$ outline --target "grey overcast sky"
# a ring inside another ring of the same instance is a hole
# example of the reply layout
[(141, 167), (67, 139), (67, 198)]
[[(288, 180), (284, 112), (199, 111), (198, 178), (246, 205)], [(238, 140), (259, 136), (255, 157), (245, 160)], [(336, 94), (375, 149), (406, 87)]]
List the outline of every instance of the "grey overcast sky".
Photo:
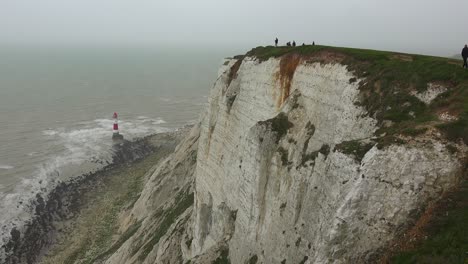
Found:
[(270, 0), (173, 0), (169, 1), (151, 0), (0, 0), (0, 44), (24, 45), (49, 44), (60, 45), (64, 44), (79, 45), (176, 45), (180, 44), (207, 45), (226, 45), (248, 47), (271, 44), (276, 36), (283, 43), (289, 40), (294, 40), (300, 44), (315, 41), (320, 44), (412, 52), (439, 55), (448, 55), (457, 54), (468, 40), (468, 0)]

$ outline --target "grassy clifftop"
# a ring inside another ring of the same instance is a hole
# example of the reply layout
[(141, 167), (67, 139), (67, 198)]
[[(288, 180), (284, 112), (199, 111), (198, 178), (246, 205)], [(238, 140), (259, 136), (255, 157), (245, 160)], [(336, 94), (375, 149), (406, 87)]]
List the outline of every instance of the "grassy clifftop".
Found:
[[(394, 136), (399, 135), (413, 136), (425, 132), (432, 127), (440, 131), (451, 141), (463, 140), (468, 145), (468, 70), (463, 69), (459, 61), (454, 59), (380, 51), (322, 46), (315, 46), (281, 47), (257, 47), (248, 52), (246, 56), (255, 57), (262, 61), (279, 57), (283, 58), (293, 54), (301, 57), (303, 62), (308, 63), (318, 62), (323, 63), (340, 63), (346, 65), (360, 80), (361, 97), (358, 103), (366, 108), (371, 116), (375, 117), (382, 128), (375, 135), (385, 135), (380, 140), (383, 145), (387, 142), (394, 142)], [(414, 93), (424, 93), (428, 88), (429, 84), (436, 84), (448, 89), (429, 104), (425, 104), (416, 97)], [(450, 120), (442, 120), (440, 115), (451, 116)], [(359, 81), (351, 78), (350, 82)]]

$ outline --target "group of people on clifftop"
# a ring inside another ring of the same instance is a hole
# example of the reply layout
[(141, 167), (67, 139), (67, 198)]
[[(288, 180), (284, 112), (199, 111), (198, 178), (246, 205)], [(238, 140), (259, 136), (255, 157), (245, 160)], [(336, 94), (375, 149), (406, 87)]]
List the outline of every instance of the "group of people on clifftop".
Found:
[[(463, 59), (463, 68), (468, 69), (468, 45), (467, 43), (463, 49), (461, 54)], [(286, 42), (286, 46), (291, 47), (296, 47), (296, 41), (293, 40), (292, 45), (290, 41)], [(276, 38), (275, 41), (275, 47), (278, 47), (278, 38)], [(316, 41), (312, 42), (312, 46), (315, 46), (315, 42)], [(302, 46), (305, 46), (305, 43), (302, 43)]]
[[(463, 60), (463, 68), (468, 68), (468, 44), (466, 44), (464, 48), (463, 48), (461, 53)], [(292, 43), (287, 41), (286, 46), (290, 47), (290, 46), (294, 47), (296, 46), (296, 42), (294, 40)], [(279, 41), (277, 37), (275, 40), (275, 47), (278, 47), (278, 43)], [(315, 45), (315, 42), (313, 42), (312, 45)], [(301, 44), (304, 46), (305, 46), (305, 43)]]
[[(296, 47), (296, 42), (294, 41), (293, 40), (291, 44), (291, 42), (287, 42), (286, 45), (286, 46), (290, 47), (293, 46), (291, 47)], [(278, 47), (278, 43), (279, 41), (277, 37), (275, 40), (275, 47)], [(314, 47), (315, 43), (315, 42), (313, 42), (312, 44)], [(305, 46), (305, 43), (303, 43), (302, 46)]]

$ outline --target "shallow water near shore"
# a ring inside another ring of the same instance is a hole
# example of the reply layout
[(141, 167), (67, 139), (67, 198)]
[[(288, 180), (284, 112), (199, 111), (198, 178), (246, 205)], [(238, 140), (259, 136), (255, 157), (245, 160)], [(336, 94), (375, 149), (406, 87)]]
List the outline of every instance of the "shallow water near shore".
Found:
[(119, 48), (101, 48), (97, 49), (83, 48), (11, 48), (0, 49), (0, 76), (0, 212), (0, 248), (8, 240), (12, 227), (20, 228), (33, 215), (35, 195), (48, 193), (57, 183), (101, 168), (109, 163), (112, 157), (111, 118), (114, 111), (119, 112), (121, 133), (129, 140), (151, 134), (170, 131), (196, 121), (204, 105), (218, 66), (229, 51), (206, 49), (184, 50), (149, 48), (141, 49)]

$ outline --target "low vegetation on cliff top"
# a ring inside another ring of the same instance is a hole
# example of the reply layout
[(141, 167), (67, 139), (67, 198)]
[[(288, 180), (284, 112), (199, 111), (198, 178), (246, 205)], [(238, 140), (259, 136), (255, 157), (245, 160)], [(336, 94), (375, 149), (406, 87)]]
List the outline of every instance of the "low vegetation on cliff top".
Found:
[(468, 180), (466, 175), (458, 188), (447, 193), (440, 201), (426, 209), (419, 221), (424, 224), (416, 223), (414, 228), (407, 232), (405, 238), (401, 240), (395, 251), (390, 253), (389, 262), (405, 264), (416, 263), (468, 263), (468, 230), (467, 226), (468, 220)]
[[(459, 61), (454, 59), (380, 51), (322, 46), (308, 46), (294, 47), (258, 47), (250, 51), (245, 55), (257, 58), (261, 61), (292, 54), (299, 54), (304, 62), (339, 63), (347, 65), (349, 70), (361, 80), (353, 78), (349, 82), (360, 81), (361, 98), (357, 103), (366, 108), (371, 116), (377, 119), (381, 128), (376, 134), (382, 136), (380, 140), (383, 146), (394, 141), (394, 135), (401, 134), (411, 136), (425, 132), (429, 127), (435, 127), (444, 133), (449, 140), (457, 141), (461, 139), (468, 145), (468, 72), (462, 68)], [(448, 89), (427, 105), (414, 96), (414, 93), (426, 91), (429, 83), (440, 84)], [(439, 117), (442, 113), (446, 113), (457, 118), (451, 121), (442, 121)], [(392, 125), (383, 126), (384, 123)]]

